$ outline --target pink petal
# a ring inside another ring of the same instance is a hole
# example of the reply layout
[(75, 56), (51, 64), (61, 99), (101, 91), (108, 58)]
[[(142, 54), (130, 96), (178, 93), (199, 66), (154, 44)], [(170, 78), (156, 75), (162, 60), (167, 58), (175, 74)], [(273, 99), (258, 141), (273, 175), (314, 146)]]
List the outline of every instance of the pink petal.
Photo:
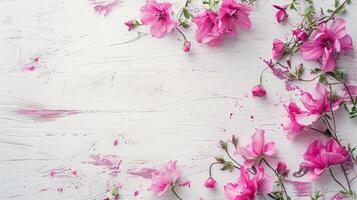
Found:
[(311, 42), (304, 42), (300, 49), (300, 51), (304, 59), (309, 61), (313, 61), (317, 60), (322, 56), (323, 52), (323, 48), (318, 44)]
[(296, 121), (301, 125), (308, 126), (313, 124), (311, 123), (313, 123), (319, 119), (320, 115), (318, 114), (303, 113), (301, 114), (297, 114), (296, 117)]
[(339, 40), (341, 47), (341, 49), (346, 50), (353, 49), (352, 39), (350, 35), (347, 35), (345, 36), (340, 39)]
[(269, 155), (267, 156), (271, 156), (275, 155), (276, 151), (275, 146), (275, 142), (268, 142), (270, 143), (266, 143), (264, 146), (264, 154)]
[(259, 156), (261, 156), (263, 154), (264, 142), (265, 144), (264, 135), (264, 130), (260, 129), (256, 131), (252, 137), (252, 149), (255, 154)]

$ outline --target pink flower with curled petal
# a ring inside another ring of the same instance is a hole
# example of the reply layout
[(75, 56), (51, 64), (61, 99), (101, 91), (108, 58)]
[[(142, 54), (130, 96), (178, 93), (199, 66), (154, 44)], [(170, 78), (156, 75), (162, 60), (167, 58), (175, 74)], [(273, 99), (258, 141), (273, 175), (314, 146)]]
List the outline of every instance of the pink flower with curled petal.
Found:
[(278, 39), (274, 39), (273, 44), (273, 49), (272, 47), (273, 53), (273, 58), (276, 60), (280, 60), (284, 54), (285, 52), (285, 45), (282, 41)]
[(226, 185), (224, 187), (226, 199), (231, 200), (254, 200), (256, 199), (256, 195), (258, 192), (261, 193), (268, 193), (272, 191), (274, 183), (274, 179), (266, 174), (263, 167), (259, 166), (257, 168), (257, 173), (254, 177), (250, 178), (249, 173), (247, 170), (243, 165), (240, 170), (240, 177), (237, 183), (229, 183)]
[(284, 21), (288, 18), (288, 15), (286, 11), (286, 7), (283, 7), (278, 5), (274, 5), (272, 6), (278, 10), (276, 13), (275, 17), (278, 23), (280, 23)]
[(284, 130), (288, 132), (288, 138), (291, 139), (295, 137), (305, 126), (298, 123), (295, 116), (304, 115), (304, 113), (308, 113), (306, 111), (302, 111), (297, 105), (295, 102), (290, 102), (288, 106), (285, 106), (285, 108), (288, 114), (288, 118), (287, 122), (283, 124), (283, 126)]
[(211, 177), (209, 177), (204, 183), (204, 187), (211, 189), (215, 188), (216, 186), (216, 180)]
[(343, 102), (343, 99), (339, 98), (330, 103), (330, 99), (332, 94), (325, 86), (319, 82), (316, 86), (314, 94), (307, 92), (303, 92), (301, 95), (301, 101), (304, 107), (304, 110), (300, 108), (292, 101), (286, 109), (288, 113), (288, 120), (283, 126), (285, 130), (289, 133), (288, 138), (291, 139), (298, 135), (303, 128), (311, 125), (315, 122), (326, 112), (334, 111), (338, 109), (339, 105)]
[(219, 45), (222, 39), (223, 35), (220, 31), (218, 26), (219, 22), (218, 17), (216, 13), (212, 11), (205, 11), (205, 12), (195, 17), (193, 20), (197, 27), (196, 34), (196, 39), (199, 43), (203, 43), (207, 44), (212, 47), (215, 46)]
[(173, 20), (172, 15), (172, 9), (171, 11), (172, 4), (167, 2), (161, 3), (156, 2), (156, 0), (147, 0), (145, 5), (142, 6), (140, 10), (141, 12), (141, 20), (142, 24), (151, 26), (150, 29), (151, 35), (154, 37), (160, 38), (171, 32), (176, 28), (178, 24), (177, 22)]
[(351, 36), (347, 34), (346, 29), (346, 24), (345, 20), (341, 18), (337, 18), (333, 24), (329, 28), (326, 23), (319, 25), (312, 35), (311, 40), (303, 43), (300, 49), (300, 51), (304, 59), (310, 61), (314, 61), (321, 60), (322, 65), (321, 69), (325, 72), (333, 71), (336, 66), (336, 60), (338, 53), (342, 50), (349, 50), (353, 48)]
[(252, 88), (252, 92), (251, 90), (253, 96), (258, 97), (262, 97), (266, 96), (266, 92), (265, 88), (261, 85), (259, 84)]
[(219, 27), (222, 32), (232, 36), (236, 36), (237, 34), (237, 29), (239, 28), (244, 30), (248, 30), (250, 29), (252, 24), (249, 18), (250, 12), (251, 14), (252, 9), (250, 6), (243, 4), (239, 3), (238, 4), (236, 0), (223, 0), (220, 8), (218, 12), (219, 17), (220, 21)]
[(323, 174), (330, 166), (340, 164), (344, 162), (349, 159), (349, 154), (345, 146), (341, 146), (331, 137), (324, 145), (320, 139), (318, 139), (309, 144), (308, 148), (304, 154), (304, 158), (305, 162), (303, 164), (304, 167), (308, 168), (309, 172), (310, 179), (315, 179)]
[(151, 176), (152, 183), (148, 190), (153, 192), (157, 194), (157, 196), (161, 196), (163, 194), (173, 186), (179, 185), (179, 179), (181, 175), (181, 174), (178, 170), (176, 165), (177, 161), (169, 161), (164, 167), (158, 170), (153, 172), (152, 177)]
[(243, 147), (239, 146), (236, 151), (235, 154), (237, 155), (241, 155), (245, 157), (246, 161), (253, 161), (264, 157), (265, 156), (271, 156), (275, 155), (276, 151), (275, 148), (275, 144), (276, 143), (272, 142), (265, 143), (264, 132), (265, 134), (264, 130), (258, 129), (251, 138), (253, 142), (249, 144), (245, 147)]

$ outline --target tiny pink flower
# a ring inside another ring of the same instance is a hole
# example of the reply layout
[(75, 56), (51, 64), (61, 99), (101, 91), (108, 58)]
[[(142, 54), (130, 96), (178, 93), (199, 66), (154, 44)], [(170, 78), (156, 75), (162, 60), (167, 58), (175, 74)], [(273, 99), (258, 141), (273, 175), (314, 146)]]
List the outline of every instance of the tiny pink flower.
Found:
[(232, 36), (236, 36), (237, 34), (237, 29), (239, 28), (244, 30), (248, 30), (250, 29), (252, 24), (249, 18), (250, 12), (251, 14), (252, 9), (250, 6), (243, 4), (239, 3), (238, 4), (236, 0), (223, 0), (220, 8), (218, 12), (219, 17), (220, 21), (219, 27), (222, 32)]
[(305, 42), (308, 38), (308, 36), (306, 32), (303, 30), (298, 28), (294, 30), (293, 29), (293, 34), (298, 40), (303, 41)]
[(153, 192), (157, 194), (157, 196), (160, 196), (170, 189), (171, 186), (174, 186), (179, 184), (179, 179), (181, 175), (181, 174), (178, 170), (176, 165), (177, 161), (169, 161), (164, 167), (158, 170), (153, 172), (152, 177), (151, 176), (152, 183), (148, 190)]
[(252, 88), (252, 92), (251, 90), (253, 96), (258, 97), (262, 97), (266, 96), (266, 92), (265, 88), (261, 85), (259, 84)]
[(353, 48), (352, 44), (352, 40), (351, 36), (347, 34), (346, 28), (346, 24), (345, 20), (341, 18), (337, 18), (333, 24), (329, 27), (324, 23), (318, 26), (316, 30), (313, 33), (310, 41), (304, 42), (300, 49), (300, 51), (304, 59), (310, 61), (314, 61), (321, 60), (322, 65), (321, 69), (325, 72), (333, 71), (336, 66), (336, 60), (337, 54), (343, 50), (349, 50)]
[(324, 145), (320, 139), (318, 139), (309, 144), (308, 148), (304, 154), (304, 158), (305, 162), (303, 164), (304, 167), (308, 168), (309, 172), (310, 179), (315, 179), (323, 174), (330, 166), (340, 164), (344, 162), (349, 159), (349, 154), (346, 148), (338, 144), (335, 140), (331, 138)]
[(273, 49), (272, 47), (273, 53), (273, 58), (276, 60), (280, 60), (285, 52), (285, 45), (282, 41), (278, 39), (274, 39), (273, 44)]
[(237, 183), (228, 183), (228, 184), (224, 186), (224, 188), (226, 199), (231, 200), (255, 200), (258, 192), (261, 193), (265, 194), (271, 192), (273, 188), (274, 183), (274, 179), (266, 174), (263, 167), (259, 166), (257, 168), (257, 174), (252, 178), (251, 179), (247, 170), (243, 165), (240, 170), (240, 177)]
[(223, 35), (220, 31), (218, 26), (219, 22), (218, 17), (216, 13), (212, 11), (207, 11), (195, 17), (193, 20), (197, 27), (196, 34), (196, 40), (200, 43), (204, 43), (209, 45), (210, 46), (218, 46), (220, 43), (222, 39)]
[(276, 171), (277, 173), (284, 177), (287, 177), (289, 172), (289, 168), (288, 170), (286, 163), (283, 161), (279, 161), (277, 164)]
[(288, 15), (286, 11), (286, 7), (283, 7), (278, 5), (274, 5), (272, 6), (278, 10), (276, 13), (275, 17), (278, 23), (280, 23), (284, 21), (288, 18)]
[(184, 43), (183, 47), (183, 51), (185, 52), (189, 52), (191, 47), (191, 43), (190, 42), (186, 40)]
[(258, 129), (251, 138), (253, 142), (249, 144), (245, 147), (243, 147), (239, 146), (236, 151), (235, 154), (244, 156), (247, 161), (253, 161), (264, 157), (265, 156), (271, 156), (275, 155), (276, 152), (275, 147), (275, 142), (271, 142), (265, 143), (264, 133), (265, 134), (264, 130)]
[(171, 32), (176, 28), (178, 24), (177, 22), (173, 20), (171, 6), (172, 8), (172, 4), (167, 2), (161, 3), (156, 2), (156, 0), (146, 0), (146, 4), (141, 7), (141, 21), (144, 25), (148, 25), (151, 26), (150, 29), (151, 35), (154, 37), (160, 38)]
[(216, 186), (216, 180), (211, 177), (209, 177), (204, 183), (204, 187), (211, 189), (214, 189)]
[(133, 30), (136, 26), (137, 25), (136, 20), (131, 20), (124, 23), (128, 28), (128, 32), (129, 31)]

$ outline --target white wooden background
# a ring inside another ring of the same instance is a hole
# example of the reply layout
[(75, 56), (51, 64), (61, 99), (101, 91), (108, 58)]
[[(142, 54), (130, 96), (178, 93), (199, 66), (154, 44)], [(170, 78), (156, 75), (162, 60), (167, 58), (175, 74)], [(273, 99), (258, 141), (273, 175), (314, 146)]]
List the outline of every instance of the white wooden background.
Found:
[[(285, 37), (294, 21), (292, 15), (286, 26), (275, 24), (273, 3), (281, 4), (287, 1), (257, 1), (252, 15), (253, 27), (250, 32), (241, 32), (238, 38), (228, 39), (219, 47), (211, 48), (195, 43), (189, 55), (182, 52), (182, 42), (179, 35), (174, 33), (162, 39), (151, 38), (146, 27), (129, 33), (123, 24), (126, 20), (138, 17), (142, 0), (124, 0), (106, 17), (95, 12), (87, 0), (0, 0), (0, 199), (102, 199), (108, 193), (106, 189), (115, 183), (122, 183), (121, 199), (157, 199), (152, 193), (147, 192), (148, 181), (140, 177), (128, 175), (126, 171), (146, 167), (157, 167), (171, 159), (177, 159), (185, 178), (192, 182), (191, 188), (182, 188), (178, 191), (184, 199), (224, 199), (223, 184), (237, 179), (238, 172), (231, 174), (215, 170), (215, 176), (218, 180), (218, 190), (212, 191), (203, 188), (202, 183), (208, 175), (207, 170), (215, 155), (224, 155), (217, 147), (218, 140), (227, 139), (233, 134), (238, 135), (242, 145), (247, 143), (255, 128), (265, 128), (268, 140), (276, 140), (279, 158), (284, 158), (293, 171), (297, 170), (308, 141), (319, 136), (314, 134), (289, 141), (280, 126), (284, 112), (282, 105), (294, 96), (286, 92), (283, 85), (270, 74), (266, 75), (268, 97), (261, 99), (251, 97), (250, 90), (257, 82), (260, 71), (265, 67), (261, 59), (270, 57), (272, 39)], [(357, 144), (357, 120), (349, 120), (342, 109), (338, 114), (340, 136), (345, 141)], [(122, 161), (121, 172), (114, 178), (105, 167), (90, 164), (91, 155), (115, 155)], [(335, 184), (328, 183), (329, 177), (325, 176), (314, 183), (312, 191), (322, 191), (328, 198), (340, 190)], [(357, 80), (356, 53), (349, 53), (338, 62), (350, 73), (350, 79)], [(353, 20), (357, 18), (357, 4), (351, 4), (346, 17), (348, 22), (348, 31), (353, 38), (357, 38), (357, 25)], [(288, 184), (289, 191), (295, 199), (308, 199), (309, 191), (298, 190), (295, 184)], [(50, 171), (57, 168), (76, 170), (77, 176), (67, 172), (60, 176), (50, 177)], [(24, 71), (22, 67), (38, 56), (40, 61), (35, 71)], [(185, 2), (176, 0), (173, 7), (177, 10)], [(193, 39), (193, 29), (186, 32)], [(161, 199), (174, 199), (169, 194)], [(117, 138), (120, 143), (116, 146), (112, 144)], [(139, 195), (134, 198), (133, 191), (139, 191)], [(332, 5), (333, 1), (326, 1), (325, 5)], [(297, 181), (307, 181), (303, 178)]]

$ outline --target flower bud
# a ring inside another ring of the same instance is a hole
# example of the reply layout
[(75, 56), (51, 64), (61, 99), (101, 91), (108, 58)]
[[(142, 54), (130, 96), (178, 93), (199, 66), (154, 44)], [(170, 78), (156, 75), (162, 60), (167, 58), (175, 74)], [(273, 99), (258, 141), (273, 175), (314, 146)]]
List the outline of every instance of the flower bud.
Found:
[(251, 90), (253, 96), (259, 97), (263, 97), (266, 96), (266, 91), (263, 86), (259, 84), (252, 88), (252, 92)]
[(216, 180), (215, 180), (211, 177), (209, 177), (204, 183), (204, 187), (211, 189), (214, 189), (216, 186)]

